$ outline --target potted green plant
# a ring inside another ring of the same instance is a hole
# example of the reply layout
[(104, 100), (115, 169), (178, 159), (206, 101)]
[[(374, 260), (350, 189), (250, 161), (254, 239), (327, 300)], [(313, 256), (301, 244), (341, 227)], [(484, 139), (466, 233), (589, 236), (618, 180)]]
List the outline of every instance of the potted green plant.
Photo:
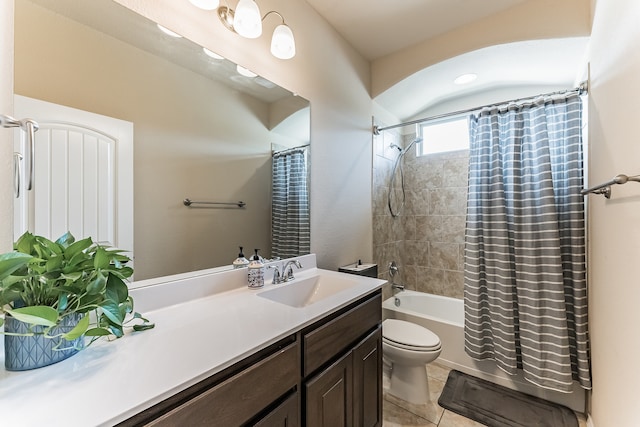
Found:
[(126, 282), (134, 270), (126, 264), (131, 260), (120, 250), (95, 244), (90, 237), (78, 241), (68, 232), (55, 241), (26, 232), (14, 243), (14, 251), (0, 255), (0, 313), (4, 314), (4, 320), (0, 317), (0, 327), (4, 322), (5, 348), (5, 367), (9, 370), (24, 370), (45, 366), (67, 358), (104, 336), (119, 338), (123, 336), (125, 327), (130, 326), (137, 331), (153, 328), (153, 324), (133, 310), (133, 299), (129, 294)]

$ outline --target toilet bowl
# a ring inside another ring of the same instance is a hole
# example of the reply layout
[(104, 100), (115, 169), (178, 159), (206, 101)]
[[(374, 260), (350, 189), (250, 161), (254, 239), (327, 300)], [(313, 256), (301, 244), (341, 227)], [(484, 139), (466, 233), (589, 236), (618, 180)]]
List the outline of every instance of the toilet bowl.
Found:
[(428, 329), (413, 323), (396, 319), (385, 319), (383, 323), (383, 357), (391, 366), (391, 373), (389, 393), (408, 402), (418, 404), (425, 404), (430, 400), (426, 367), (427, 364), (437, 359), (441, 352), (441, 343), (439, 337)]

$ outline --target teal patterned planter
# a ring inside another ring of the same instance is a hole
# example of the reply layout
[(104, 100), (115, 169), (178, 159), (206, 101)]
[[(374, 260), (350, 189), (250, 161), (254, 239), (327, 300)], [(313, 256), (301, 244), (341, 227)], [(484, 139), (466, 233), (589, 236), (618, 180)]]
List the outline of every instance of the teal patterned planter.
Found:
[[(59, 362), (77, 353), (83, 346), (83, 336), (73, 341), (68, 341), (60, 337), (56, 338), (48, 338), (40, 334), (45, 328), (41, 326), (33, 326), (33, 330), (37, 334), (33, 336), (19, 336), (5, 335), (4, 349), (5, 353), (5, 368), (10, 371), (21, 371), (39, 368)], [(52, 328), (48, 331), (48, 335), (57, 335), (66, 333), (72, 330), (84, 315), (74, 313), (64, 317), (60, 325)], [(21, 334), (28, 333), (28, 325), (7, 315), (4, 324), (5, 333), (17, 333)], [(57, 347), (62, 350), (55, 349)]]

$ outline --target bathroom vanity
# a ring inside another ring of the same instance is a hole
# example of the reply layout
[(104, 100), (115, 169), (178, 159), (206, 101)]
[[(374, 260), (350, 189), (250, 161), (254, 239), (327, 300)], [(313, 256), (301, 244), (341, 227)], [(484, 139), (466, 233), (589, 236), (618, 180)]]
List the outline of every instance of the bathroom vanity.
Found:
[[(315, 268), (315, 255), (299, 258), (305, 268), (296, 272), (296, 280), (282, 285), (267, 284), (261, 291), (246, 288), (246, 271), (233, 271), (176, 276), (165, 282), (146, 283), (131, 292), (136, 302), (136, 308), (157, 324), (155, 329), (130, 335), (111, 343), (99, 343), (71, 358), (50, 367), (22, 373), (0, 371), (0, 413), (16, 425), (88, 425), (157, 426), (194, 425), (323, 426), (378, 426), (382, 424), (381, 288), (383, 280), (349, 275)], [(313, 292), (303, 296), (299, 290), (314, 282)], [(74, 409), (66, 414), (60, 408), (70, 406)], [(39, 411), (29, 410), (35, 404)]]
[(381, 346), (381, 291), (377, 290), (353, 303), (218, 373), (123, 422), (120, 426), (142, 426), (211, 425), (232, 426), (239, 425), (288, 426), (377, 426), (381, 425), (381, 372), (382, 367)]

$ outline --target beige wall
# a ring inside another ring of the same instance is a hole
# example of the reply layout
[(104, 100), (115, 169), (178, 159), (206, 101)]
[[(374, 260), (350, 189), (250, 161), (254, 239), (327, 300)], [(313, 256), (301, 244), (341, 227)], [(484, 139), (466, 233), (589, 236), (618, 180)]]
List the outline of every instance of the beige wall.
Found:
[[(640, 413), (637, 406), (640, 401), (640, 343), (638, 331), (640, 327), (640, 264), (637, 259), (640, 252), (640, 184), (631, 183), (613, 187), (611, 200), (607, 200), (601, 196), (589, 195), (589, 228), (590, 328), (592, 343), (593, 390), (591, 404), (591, 414), (597, 427), (628, 427), (640, 425)], [(596, 4), (590, 54), (591, 83), (589, 101), (590, 127), (589, 182), (594, 185), (608, 180), (617, 173), (640, 174), (640, 133), (637, 122), (640, 111), (638, 100), (640, 93), (640, 56), (637, 49), (640, 44), (640, 3), (636, 0), (598, 0)]]
[[(13, 167), (12, 159), (13, 151), (13, 130), (0, 128), (0, 254), (11, 250), (13, 239), (13, 193), (12, 189)], [(0, 53), (2, 60), (0, 60), (0, 114), (9, 115), (13, 114), (13, 22), (13, 1), (1, 1), (0, 6)]]

